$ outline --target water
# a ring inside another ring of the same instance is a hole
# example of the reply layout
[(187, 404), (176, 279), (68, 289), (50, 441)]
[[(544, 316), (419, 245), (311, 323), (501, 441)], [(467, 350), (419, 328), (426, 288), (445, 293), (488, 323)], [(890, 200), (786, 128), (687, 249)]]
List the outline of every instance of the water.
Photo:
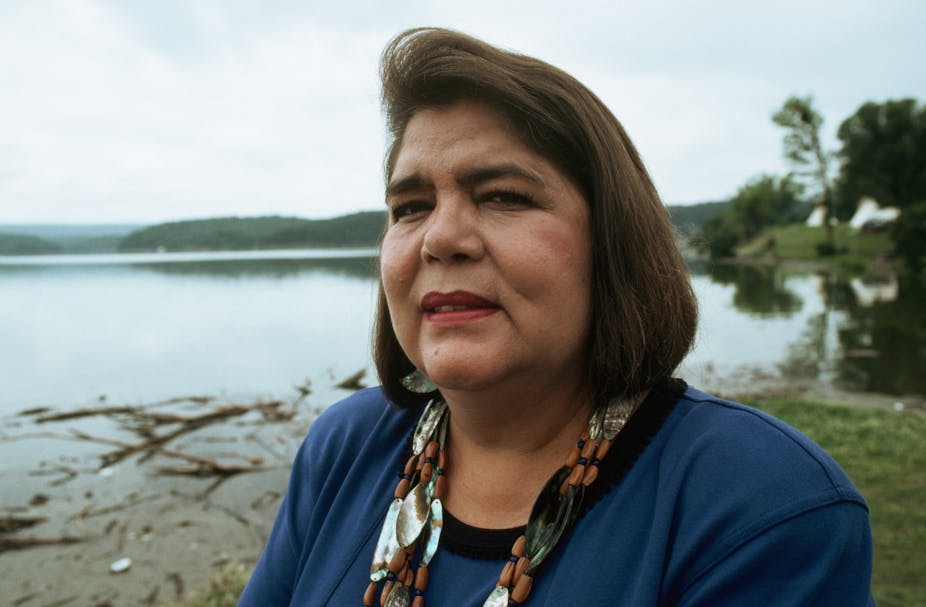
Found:
[[(96, 403), (146, 403), (179, 396), (211, 395), (229, 399), (286, 398), (307, 380), (314, 385), (329, 386), (361, 369), (367, 369), (367, 383), (373, 383), (369, 341), (376, 290), (374, 275), (375, 261), (369, 250), (76, 256), (0, 259), (0, 416), (35, 407), (71, 408)], [(817, 381), (843, 389), (926, 396), (926, 375), (920, 370), (926, 358), (926, 295), (922, 289), (890, 279), (877, 285), (853, 285), (818, 274), (786, 274), (774, 268), (732, 267), (713, 271), (697, 267), (691, 269), (702, 315), (697, 346), (679, 373), (696, 383), (753, 378), (756, 374)]]

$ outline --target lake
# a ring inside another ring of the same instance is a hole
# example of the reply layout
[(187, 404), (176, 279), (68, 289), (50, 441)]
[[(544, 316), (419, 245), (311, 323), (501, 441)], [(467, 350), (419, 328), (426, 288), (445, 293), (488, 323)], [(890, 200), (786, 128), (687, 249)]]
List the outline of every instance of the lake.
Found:
[[(332, 250), (229, 253), (0, 257), (0, 416), (39, 406), (70, 408), (96, 403), (148, 403), (180, 396), (207, 395), (230, 399), (289, 398), (301, 384), (328, 387), (364, 368), (367, 384), (375, 383), (370, 351), (371, 319), (376, 297), (374, 250)], [(702, 312), (696, 347), (678, 374), (698, 385), (742, 390), (770, 378), (854, 391), (926, 396), (926, 293), (921, 285), (907, 285), (891, 277), (874, 280), (838, 281), (823, 273), (789, 273), (774, 267), (732, 266), (710, 269), (696, 264), (690, 269)]]

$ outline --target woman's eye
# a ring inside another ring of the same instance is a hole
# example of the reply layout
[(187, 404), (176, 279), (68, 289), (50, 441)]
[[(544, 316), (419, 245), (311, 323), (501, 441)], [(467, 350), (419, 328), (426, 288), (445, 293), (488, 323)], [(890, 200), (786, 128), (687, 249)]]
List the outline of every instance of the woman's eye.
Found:
[(529, 195), (507, 190), (498, 190), (487, 193), (483, 196), (481, 201), (507, 207), (526, 206), (533, 206), (533, 198)]
[(430, 203), (422, 201), (410, 201), (398, 204), (393, 207), (391, 211), (392, 219), (395, 222), (411, 220), (420, 215), (429, 211), (431, 207)]

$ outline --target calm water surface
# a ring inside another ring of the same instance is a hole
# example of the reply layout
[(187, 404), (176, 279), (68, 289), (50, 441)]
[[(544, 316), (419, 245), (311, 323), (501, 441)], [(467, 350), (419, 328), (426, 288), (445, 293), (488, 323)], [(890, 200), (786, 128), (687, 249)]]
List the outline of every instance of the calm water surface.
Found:
[[(327, 387), (363, 368), (372, 382), (369, 337), (376, 292), (374, 275), (376, 260), (369, 250), (0, 258), (0, 416), (36, 406), (77, 407), (100, 401), (142, 403), (179, 396), (206, 394), (230, 398), (289, 397), (305, 380)], [(739, 267), (714, 269), (692, 268), (702, 316), (697, 346), (679, 373), (696, 383), (706, 378), (748, 378), (762, 373), (817, 380), (845, 389), (926, 396), (926, 374), (921, 370), (926, 357), (926, 297), (923, 290), (888, 279), (869, 284), (838, 283), (821, 274), (786, 275), (774, 268)]]

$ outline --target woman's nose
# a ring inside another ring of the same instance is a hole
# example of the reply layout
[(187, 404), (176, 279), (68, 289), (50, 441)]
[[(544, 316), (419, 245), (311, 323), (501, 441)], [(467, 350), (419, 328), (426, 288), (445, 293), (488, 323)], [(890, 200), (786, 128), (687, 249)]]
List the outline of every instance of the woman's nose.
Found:
[(470, 200), (452, 199), (438, 202), (428, 218), (422, 246), (422, 255), (426, 261), (436, 260), (446, 262), (472, 260), (480, 258), (484, 253), (484, 244), (479, 227), (478, 209)]

